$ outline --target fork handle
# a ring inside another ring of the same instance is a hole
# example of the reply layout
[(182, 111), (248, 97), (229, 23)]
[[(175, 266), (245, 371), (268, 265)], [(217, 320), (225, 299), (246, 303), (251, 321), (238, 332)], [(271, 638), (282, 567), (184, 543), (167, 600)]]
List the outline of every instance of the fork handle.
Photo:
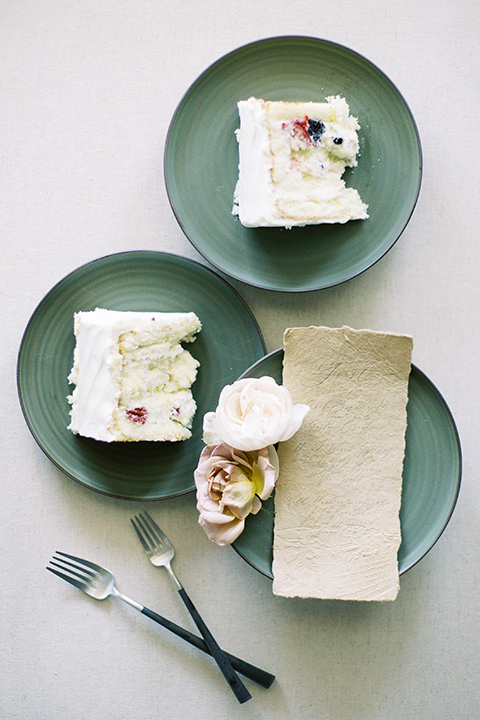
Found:
[(250, 693), (239, 678), (225, 654), (216, 641), (187, 594), (184, 588), (180, 586), (179, 594), (191, 615), (201, 634), (211, 654), (217, 663), (218, 666), (240, 703), (248, 701), (251, 697)]
[[(162, 616), (143, 606), (141, 612), (148, 617), (191, 644), (206, 653), (212, 655), (204, 640), (185, 629)], [(274, 675), (255, 666), (229, 653), (224, 651), (226, 656), (232, 665), (237, 671), (266, 688), (270, 687), (275, 679)]]

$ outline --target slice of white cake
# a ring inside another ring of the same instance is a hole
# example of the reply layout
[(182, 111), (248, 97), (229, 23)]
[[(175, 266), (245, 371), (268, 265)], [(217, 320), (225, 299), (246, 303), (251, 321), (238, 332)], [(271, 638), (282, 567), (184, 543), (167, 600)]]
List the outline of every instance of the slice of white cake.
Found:
[(76, 386), (68, 399), (71, 405), (71, 421), (69, 427), (72, 432), (101, 441), (176, 441), (188, 439), (191, 435), (190, 426), (197, 407), (191, 391), (199, 363), (180, 343), (193, 341), (202, 327), (196, 313), (124, 312), (97, 308), (90, 312), (77, 312), (74, 317), (74, 330), (76, 338), (73, 367), (67, 380)]
[(367, 207), (355, 189), (346, 187), (342, 176), (346, 167), (356, 166), (359, 147), (357, 119), (349, 114), (349, 108), (345, 98), (328, 96), (327, 103), (266, 101), (252, 97), (238, 103), (240, 127), (236, 132), (239, 146), (239, 174), (234, 196), (233, 214), (238, 215), (241, 223), (246, 227), (275, 226), (288, 227), (327, 223), (344, 223), (351, 220), (368, 218)]
[(399, 590), (398, 551), (401, 540), (399, 513), (401, 499), (408, 385), (411, 364), (412, 338), (404, 335), (346, 328), (306, 327), (286, 330), (283, 381), (295, 402), (306, 402), (311, 408), (301, 427), (291, 440), (279, 445), (280, 475), (276, 485), (273, 559), (274, 591), (277, 595), (349, 600), (394, 600)]

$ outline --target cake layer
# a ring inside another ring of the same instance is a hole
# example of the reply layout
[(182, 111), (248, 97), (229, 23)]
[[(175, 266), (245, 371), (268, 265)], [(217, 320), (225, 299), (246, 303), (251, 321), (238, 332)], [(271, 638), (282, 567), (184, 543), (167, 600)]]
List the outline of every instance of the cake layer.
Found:
[(357, 119), (351, 116), (345, 98), (329, 97), (326, 103), (295, 103), (268, 101), (252, 97), (238, 103), (240, 127), (236, 132), (239, 146), (239, 176), (235, 191), (233, 212), (245, 227), (274, 226), (287, 227), (326, 223), (342, 223), (355, 219), (364, 219), (368, 217), (366, 206), (355, 189), (347, 188), (342, 178), (345, 168), (356, 166), (359, 147)]
[(123, 312), (96, 308), (95, 312), (77, 312), (74, 317), (74, 330), (76, 338), (73, 367), (68, 379), (75, 387), (69, 399), (71, 406), (71, 421), (69, 427), (72, 432), (101, 441), (171, 441), (184, 440), (191, 436), (190, 426), (196, 409), (191, 387), (196, 377), (199, 362), (181, 346), (181, 342), (192, 342), (201, 328), (199, 318), (193, 313)]
[(401, 539), (399, 515), (405, 442), (406, 410), (412, 347), (412, 338), (403, 335), (345, 328), (308, 327), (286, 330), (283, 381), (295, 402), (306, 402), (311, 408), (302, 426), (293, 438), (279, 446), (280, 474), (276, 487), (273, 562), (273, 592), (278, 595), (350, 600), (393, 600), (398, 593), (399, 582), (397, 554)]

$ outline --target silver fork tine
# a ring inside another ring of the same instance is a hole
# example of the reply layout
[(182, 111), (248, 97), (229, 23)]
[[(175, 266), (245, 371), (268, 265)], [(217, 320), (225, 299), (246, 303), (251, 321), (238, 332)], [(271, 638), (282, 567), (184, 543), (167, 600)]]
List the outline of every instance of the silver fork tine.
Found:
[[(81, 590), (84, 590), (85, 587), (85, 583), (71, 576), (69, 576), (52, 568), (47, 566), (47, 570)], [(51, 562), (51, 564), (56, 565), (56, 563)], [(57, 567), (61, 567), (59, 564)]]
[[(137, 525), (136, 521), (135, 521), (132, 517), (131, 522), (140, 541), (145, 551), (148, 555), (150, 555), (152, 551), (147, 543), (145, 535), (142, 533)], [(139, 518), (138, 521), (140, 523)]]
[[(133, 519), (131, 521), (134, 526), (138, 536), (141, 540), (142, 544), (147, 552), (152, 553), (158, 549), (169, 549), (167, 543), (161, 538), (161, 534), (156, 535), (155, 528), (149, 525), (149, 520), (154, 525), (153, 520), (146, 511), (145, 516), (139, 515), (136, 519), (138, 526), (135, 523)], [(159, 547), (163, 544), (164, 548)]]
[(144, 515), (147, 517), (150, 524), (150, 531), (156, 533), (157, 537), (157, 541), (161, 542), (165, 547), (165, 548), (173, 551), (173, 547), (169, 540), (152, 517), (145, 510)]
[[(61, 573), (48, 566), (48, 570), (69, 582), (83, 591), (89, 584), (89, 583), (97, 577), (99, 570), (102, 570), (100, 566), (72, 555), (56, 551), (56, 555), (61, 557), (53, 556), (49, 564), (65, 572)], [(70, 560), (62, 559), (69, 558)], [(76, 562), (71, 562), (72, 559)]]
[(90, 561), (80, 558), (76, 556), (65, 553), (59, 551), (55, 551), (57, 555), (59, 555), (69, 559), (75, 561), (82, 566), (90, 568), (100, 573), (104, 572), (104, 568)]
[(80, 566), (66, 560), (61, 559), (60, 558), (61, 562), (56, 562), (60, 559), (54, 557), (50, 562), (55, 566), (74, 575), (80, 579), (83, 580), (95, 579), (99, 573), (94, 572), (88, 568)]

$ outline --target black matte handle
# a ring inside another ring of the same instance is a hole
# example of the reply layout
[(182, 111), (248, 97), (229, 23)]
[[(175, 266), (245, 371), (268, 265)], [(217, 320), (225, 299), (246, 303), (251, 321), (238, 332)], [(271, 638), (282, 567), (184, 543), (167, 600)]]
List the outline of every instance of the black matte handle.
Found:
[[(206, 653), (211, 654), (209, 649), (204, 640), (185, 629), (162, 616), (143, 606), (142, 613), (148, 617), (191, 644)], [(225, 651), (224, 651), (232, 666), (240, 673), (264, 687), (269, 688), (273, 683), (275, 676)]]
[(227, 657), (216, 641), (193, 604), (183, 587), (178, 590), (180, 596), (188, 609), (204, 640), (212, 656), (216, 661), (218, 666), (240, 703), (243, 703), (251, 699), (251, 695), (236, 673)]

